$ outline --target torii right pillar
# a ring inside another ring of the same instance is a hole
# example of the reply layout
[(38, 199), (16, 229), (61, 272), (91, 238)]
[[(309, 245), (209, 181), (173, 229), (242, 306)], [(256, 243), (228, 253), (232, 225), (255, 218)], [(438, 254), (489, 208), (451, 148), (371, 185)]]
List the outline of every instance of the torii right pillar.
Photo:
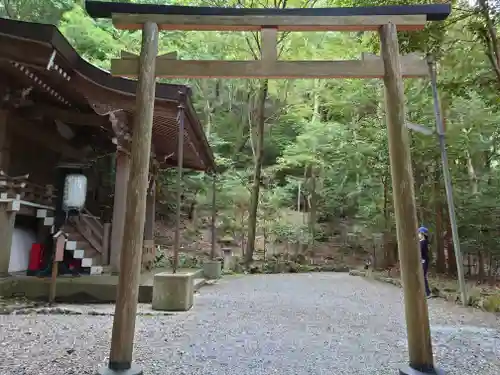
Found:
[(394, 204), (401, 274), (404, 296), (404, 301), (408, 340), (409, 366), (399, 370), (400, 375), (441, 374), (434, 366), (427, 301), (424, 290), (424, 281), (417, 232), (418, 224), (417, 219), (413, 177), (408, 132), (405, 125), (405, 99), (396, 26), (392, 23), (380, 27), (381, 53), (385, 71), (384, 78), (386, 115)]

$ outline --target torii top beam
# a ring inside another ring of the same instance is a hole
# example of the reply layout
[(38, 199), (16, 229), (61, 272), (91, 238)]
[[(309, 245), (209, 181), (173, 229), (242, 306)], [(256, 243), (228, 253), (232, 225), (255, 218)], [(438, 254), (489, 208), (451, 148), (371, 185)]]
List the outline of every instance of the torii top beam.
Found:
[(356, 31), (377, 30), (382, 24), (394, 23), (400, 31), (424, 29), (426, 21), (441, 21), (447, 18), (451, 11), (451, 4), (406, 5), (367, 7), (315, 8), (288, 8), (284, 9), (268, 8), (232, 8), (177, 6), (93, 1), (86, 1), (86, 11), (94, 18), (112, 18), (115, 26), (122, 29), (140, 29), (146, 21), (156, 22), (161, 30), (200, 30), (255, 31), (267, 27), (272, 27), (282, 31)]

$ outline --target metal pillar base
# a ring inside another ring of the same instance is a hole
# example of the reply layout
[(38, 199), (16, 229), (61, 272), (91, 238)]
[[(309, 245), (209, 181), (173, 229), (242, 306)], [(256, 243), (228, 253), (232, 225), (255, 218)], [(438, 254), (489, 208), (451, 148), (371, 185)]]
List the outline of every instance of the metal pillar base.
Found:
[(115, 370), (111, 369), (107, 366), (99, 369), (96, 375), (143, 375), (143, 371), (142, 368), (136, 365), (132, 364), (131, 368), (123, 370)]
[(417, 370), (409, 366), (407, 366), (400, 369), (399, 370), (399, 375), (445, 375), (444, 371), (441, 370), (436, 368), (430, 369), (426, 371), (423, 371)]

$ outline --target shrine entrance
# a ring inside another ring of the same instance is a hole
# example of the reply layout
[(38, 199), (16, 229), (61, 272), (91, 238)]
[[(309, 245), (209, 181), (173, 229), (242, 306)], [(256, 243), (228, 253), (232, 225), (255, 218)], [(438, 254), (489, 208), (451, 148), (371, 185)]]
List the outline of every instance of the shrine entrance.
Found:
[[(408, 338), (409, 367), (400, 370), (400, 374), (438, 373), (434, 366), (426, 299), (416, 231), (418, 227), (408, 134), (406, 127), (403, 77), (426, 77), (429, 73), (427, 62), (415, 55), (400, 56), (397, 32), (422, 30), (428, 21), (442, 21), (450, 14), (451, 6), (447, 4), (344, 8), (268, 9), (216, 8), (113, 3), (86, 1), (87, 12), (94, 18), (111, 18), (116, 28), (130, 30), (142, 30), (142, 47), (140, 57), (124, 52), (121, 59), (112, 60), (112, 75), (138, 77), (137, 104), (129, 186), (135, 190), (135, 195), (129, 195), (126, 218), (129, 228), (124, 234), (123, 247), (127, 249), (127, 257), (122, 258), (118, 297), (114, 321), (109, 365), (100, 374), (118, 374), (125, 370), (127, 374), (142, 374), (141, 370), (131, 364), (137, 305), (137, 285), (140, 269), (136, 266), (142, 250), (140, 234), (144, 221), (147, 174), (149, 160), (153, 109), (156, 78), (214, 78), (309, 79), (346, 78), (383, 79), (385, 88), (385, 103), (394, 203)], [(252, 61), (195, 61), (175, 60), (175, 53), (158, 56), (159, 30), (252, 31), (260, 33), (261, 59)], [(292, 32), (297, 31), (375, 31), (380, 34), (381, 56), (373, 56), (351, 61), (282, 61), (278, 60), (277, 41), (278, 32)], [(182, 142), (184, 131), (180, 120), (179, 139), (178, 159), (182, 167)]]

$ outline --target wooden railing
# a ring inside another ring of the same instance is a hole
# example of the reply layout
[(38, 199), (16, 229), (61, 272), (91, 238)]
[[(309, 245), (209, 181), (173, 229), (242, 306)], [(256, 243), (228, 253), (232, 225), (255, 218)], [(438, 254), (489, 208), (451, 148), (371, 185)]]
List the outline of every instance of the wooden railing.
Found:
[(28, 181), (24, 190), (24, 194), (23, 199), (24, 200), (41, 204), (49, 206), (53, 206), (56, 195), (56, 191), (53, 185), (49, 185), (43, 186), (32, 183)]
[(72, 217), (72, 221), (78, 231), (89, 243), (95, 250), (102, 254), (107, 254), (109, 250), (110, 228), (110, 224), (108, 223), (102, 224), (99, 218), (91, 214), (87, 209), (83, 209), (78, 216)]
[(30, 202), (37, 203), (43, 205), (52, 206), (55, 196), (55, 188), (51, 185), (42, 186), (29, 181), (29, 174), (17, 176), (10, 176), (0, 169), (0, 193), (4, 194), (5, 198), (16, 199), (21, 199)]

